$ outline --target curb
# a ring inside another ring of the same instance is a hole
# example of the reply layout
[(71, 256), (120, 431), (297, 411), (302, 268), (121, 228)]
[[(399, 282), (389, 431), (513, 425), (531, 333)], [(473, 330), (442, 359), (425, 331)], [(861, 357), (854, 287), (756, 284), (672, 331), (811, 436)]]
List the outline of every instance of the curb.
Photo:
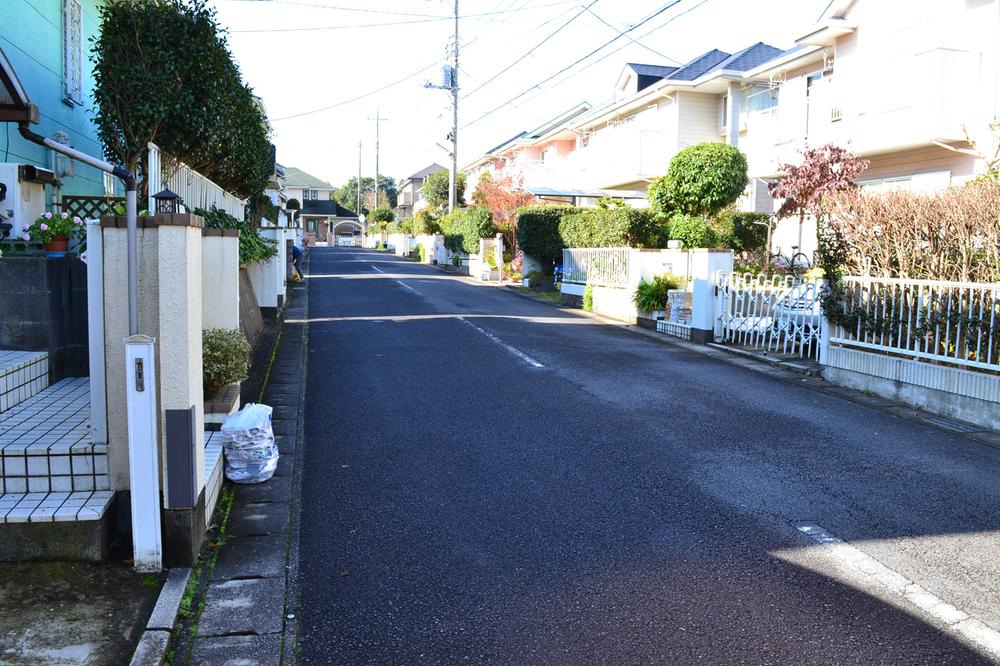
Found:
[(188, 568), (175, 568), (170, 570), (130, 662), (130, 666), (159, 666), (165, 659), (171, 635), (192, 569)]

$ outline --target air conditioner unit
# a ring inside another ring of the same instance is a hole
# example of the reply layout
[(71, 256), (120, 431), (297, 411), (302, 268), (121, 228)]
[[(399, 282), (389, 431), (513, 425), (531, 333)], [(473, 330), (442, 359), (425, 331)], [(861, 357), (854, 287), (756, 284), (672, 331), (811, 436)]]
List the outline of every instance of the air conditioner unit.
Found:
[(45, 184), (54, 182), (54, 175), (51, 171), (32, 165), (13, 163), (0, 163), (0, 181), (4, 186), (4, 197), (0, 204), (0, 223), (10, 223), (12, 227), (9, 232), (9, 237), (21, 236), (23, 225), (30, 224), (45, 212)]

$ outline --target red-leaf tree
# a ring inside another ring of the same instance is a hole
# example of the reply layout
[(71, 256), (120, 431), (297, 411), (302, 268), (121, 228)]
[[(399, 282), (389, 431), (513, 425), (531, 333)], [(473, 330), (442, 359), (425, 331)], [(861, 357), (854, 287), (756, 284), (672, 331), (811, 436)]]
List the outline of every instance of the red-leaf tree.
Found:
[(504, 236), (505, 245), (513, 249), (516, 243), (517, 209), (534, 203), (536, 197), (523, 188), (523, 179), (496, 169), (492, 172), (486, 172), (481, 175), (472, 196), (475, 205), (485, 207), (492, 212), (494, 223)]
[(802, 151), (802, 160), (799, 165), (783, 164), (779, 166), (779, 171), (784, 174), (777, 182), (771, 184), (769, 188), (773, 197), (785, 199), (777, 213), (777, 217), (781, 219), (798, 215), (802, 220), (807, 213), (821, 221), (824, 215), (823, 198), (827, 195), (856, 188), (855, 180), (870, 164), (847, 149), (831, 144), (818, 148), (808, 148)]

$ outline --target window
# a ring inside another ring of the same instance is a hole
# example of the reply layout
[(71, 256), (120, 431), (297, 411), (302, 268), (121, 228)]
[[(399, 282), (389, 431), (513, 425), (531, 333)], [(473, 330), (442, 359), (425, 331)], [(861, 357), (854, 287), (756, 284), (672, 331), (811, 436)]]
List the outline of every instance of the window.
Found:
[(64, 85), (64, 99), (70, 104), (83, 104), (83, 75), (82, 66), (83, 62), (82, 45), (82, 8), (80, 0), (63, 0), (63, 37), (64, 59), (63, 65)]
[(307, 232), (315, 233), (317, 229), (317, 224), (316, 220), (311, 220), (311, 219), (307, 221)]

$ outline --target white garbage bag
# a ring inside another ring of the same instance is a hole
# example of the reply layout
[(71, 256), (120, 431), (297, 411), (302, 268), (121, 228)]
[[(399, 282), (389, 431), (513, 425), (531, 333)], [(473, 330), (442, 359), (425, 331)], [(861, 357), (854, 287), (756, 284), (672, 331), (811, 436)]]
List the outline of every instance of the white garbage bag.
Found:
[(276, 470), (279, 454), (274, 438), (271, 426), (272, 407), (263, 404), (249, 403), (242, 409), (227, 417), (221, 428), (225, 463), (225, 476), (233, 482), (246, 484), (263, 482), (271, 478)]

